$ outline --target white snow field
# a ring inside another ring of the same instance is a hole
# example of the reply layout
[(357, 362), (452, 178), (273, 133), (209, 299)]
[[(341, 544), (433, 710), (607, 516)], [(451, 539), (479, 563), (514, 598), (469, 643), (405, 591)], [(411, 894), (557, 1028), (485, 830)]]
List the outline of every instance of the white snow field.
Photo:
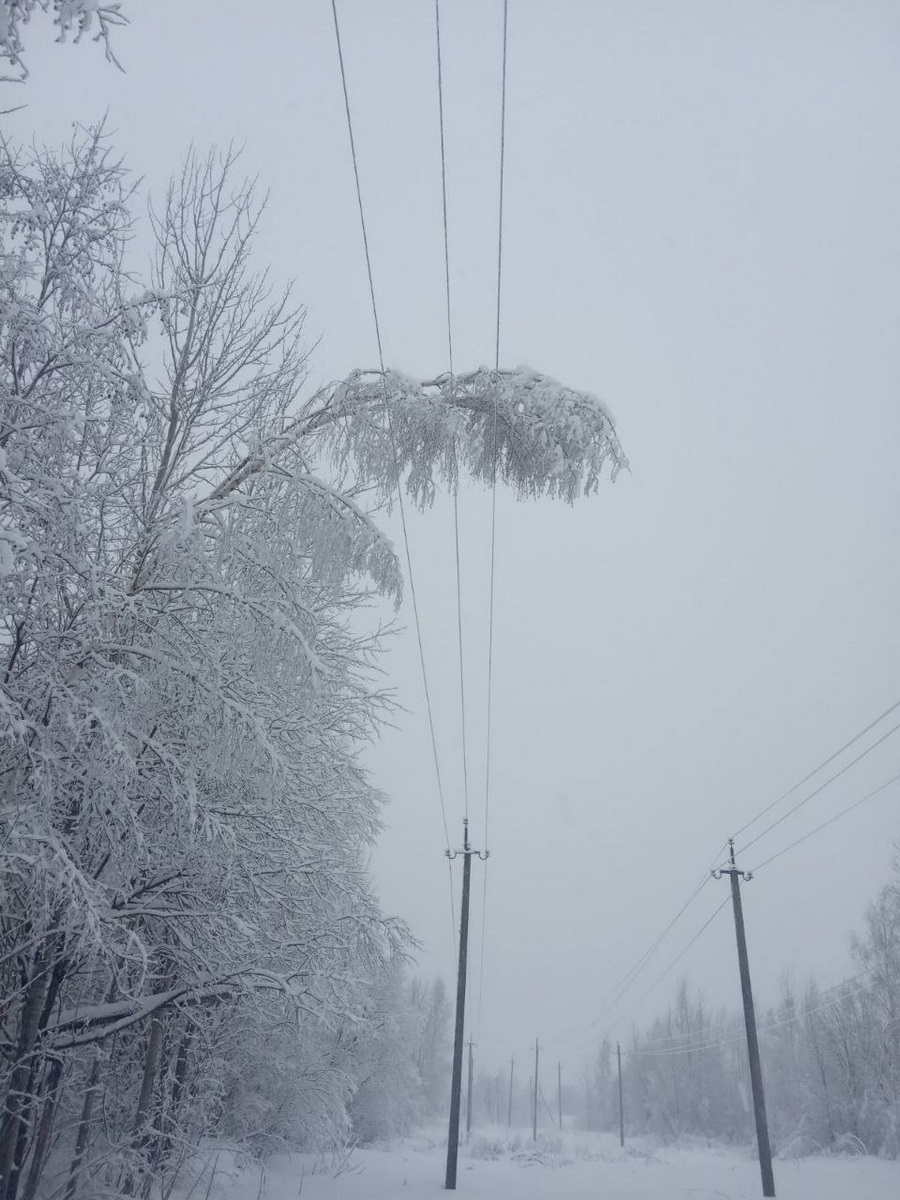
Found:
[[(536, 1148), (527, 1137), (503, 1134), (475, 1136), (460, 1152), (457, 1186), (459, 1200), (745, 1200), (762, 1196), (756, 1161), (733, 1150), (692, 1146), (658, 1146), (643, 1138), (621, 1151), (615, 1138), (599, 1134), (540, 1137)], [(270, 1160), (263, 1172), (256, 1166), (240, 1166), (226, 1153), (210, 1159), (203, 1177), (195, 1181), (193, 1195), (218, 1200), (406, 1200), (447, 1196), (443, 1187), (445, 1150), (437, 1134), (432, 1137), (422, 1134), (382, 1148), (368, 1148), (331, 1156), (282, 1155)], [(871, 1158), (814, 1156), (775, 1163), (776, 1192), (780, 1200), (895, 1200), (900, 1194), (900, 1164)], [(210, 1188), (211, 1163), (215, 1161), (217, 1172)]]

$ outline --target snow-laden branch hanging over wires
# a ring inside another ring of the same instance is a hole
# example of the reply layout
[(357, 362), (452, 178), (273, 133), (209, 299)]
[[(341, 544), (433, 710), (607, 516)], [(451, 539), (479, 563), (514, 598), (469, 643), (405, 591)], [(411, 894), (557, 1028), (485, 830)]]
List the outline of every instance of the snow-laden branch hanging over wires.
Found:
[(490, 485), (496, 456), (497, 479), (511, 486), (520, 497), (554, 496), (570, 502), (596, 491), (605, 468), (613, 481), (628, 466), (609, 408), (591, 393), (576, 391), (530, 368), (521, 366), (496, 372), (485, 368), (454, 376), (445, 375), (423, 382), (395, 371), (356, 371), (334, 389), (328, 407), (319, 413), (317, 424), (336, 464), (352, 458), (360, 478), (389, 495), (398, 470), (408, 490), (422, 508), (430, 504), (440, 483), (454, 486), (462, 472)]

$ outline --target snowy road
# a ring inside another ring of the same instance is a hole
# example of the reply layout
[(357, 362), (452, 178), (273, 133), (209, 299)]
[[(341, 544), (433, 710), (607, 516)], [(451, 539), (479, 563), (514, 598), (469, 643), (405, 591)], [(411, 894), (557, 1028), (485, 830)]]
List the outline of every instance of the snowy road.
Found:
[[(473, 1139), (473, 1146), (460, 1157), (457, 1195), (463, 1200), (687, 1200), (754, 1200), (761, 1195), (757, 1164), (735, 1152), (701, 1148), (651, 1148), (646, 1144), (620, 1151), (614, 1140), (600, 1135), (571, 1135), (561, 1150), (558, 1139), (546, 1143), (543, 1151), (535, 1156), (529, 1142), (495, 1160), (474, 1156), (489, 1150), (489, 1139)], [(406, 1200), (447, 1196), (443, 1188), (444, 1150), (435, 1139), (419, 1136), (385, 1149), (357, 1150), (351, 1158), (314, 1162), (302, 1156), (282, 1156), (269, 1162), (260, 1192), (259, 1169), (231, 1170), (220, 1168), (211, 1194), (222, 1200), (364, 1200)], [(779, 1200), (895, 1200), (900, 1193), (900, 1164), (871, 1159), (816, 1157), (776, 1163), (776, 1189)]]

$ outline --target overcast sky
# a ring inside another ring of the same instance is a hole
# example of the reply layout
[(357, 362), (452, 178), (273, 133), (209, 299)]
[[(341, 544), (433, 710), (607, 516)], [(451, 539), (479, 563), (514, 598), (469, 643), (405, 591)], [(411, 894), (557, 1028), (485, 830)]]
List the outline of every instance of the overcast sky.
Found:
[[(635, 1003), (727, 894), (725, 881), (705, 887), (621, 1005), (595, 1028), (616, 983), (668, 923), (729, 834), (900, 696), (900, 470), (900, 70), (900, 6), (866, 0), (658, 0), (511, 0), (501, 362), (528, 364), (609, 403), (634, 470), (575, 507), (498, 498), (490, 859), (483, 1006), (478, 1018), (482, 863), (474, 864), (472, 1028), (485, 1064), (524, 1054), (536, 1034), (571, 1067), (604, 1029), (619, 1037), (666, 1005), (682, 969), (713, 1003), (739, 1004), (732, 926), (727, 908), (641, 1006)], [(272, 191), (259, 253), (307, 304), (316, 381), (377, 365), (329, 0), (126, 0), (131, 25), (114, 39), (125, 74), (104, 63), (99, 46), (57, 47), (43, 21), (28, 29), (29, 84), (3, 92), (28, 108), (2, 119), (7, 133), (53, 143), (107, 111), (117, 147), (157, 194), (191, 144), (242, 142), (245, 167)], [(434, 31), (432, 0), (339, 0), (387, 363), (426, 378), (447, 368)], [(751, 963), (760, 1004), (774, 1000), (782, 972), (831, 984), (853, 971), (848, 938), (888, 875), (900, 825), (896, 787), (766, 868), (745, 892)], [(442, 14), (455, 359), (458, 370), (494, 359), (501, 0), (443, 0)], [(374, 864), (385, 908), (406, 918), (422, 943), (422, 971), (454, 975), (448, 877), (414, 638), (409, 626), (392, 647), (385, 667), (406, 711), (368, 758), (391, 803)], [(452, 511), (446, 500), (411, 523), (412, 550), (454, 846), (461, 840), (462, 796)], [(473, 843), (483, 846), (489, 499), (472, 487), (460, 496)], [(749, 868), (900, 769), (898, 735), (746, 854)]]

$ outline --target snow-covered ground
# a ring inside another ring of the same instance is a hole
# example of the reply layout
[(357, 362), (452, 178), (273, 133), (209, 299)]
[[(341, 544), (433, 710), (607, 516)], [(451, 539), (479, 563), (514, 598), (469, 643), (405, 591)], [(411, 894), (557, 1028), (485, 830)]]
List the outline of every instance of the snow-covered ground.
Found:
[[(643, 1140), (620, 1150), (616, 1139), (603, 1135), (574, 1134), (540, 1139), (536, 1148), (525, 1135), (511, 1137), (498, 1131), (496, 1135), (474, 1135), (460, 1153), (457, 1190), (461, 1200), (672, 1200), (744, 1200), (761, 1196), (757, 1162), (735, 1151), (694, 1146), (662, 1147)], [(363, 1149), (319, 1158), (283, 1155), (270, 1161), (261, 1178), (258, 1166), (238, 1166), (227, 1153), (214, 1158), (193, 1194), (217, 1200), (406, 1200), (443, 1196), (445, 1149), (438, 1136), (422, 1134), (387, 1147)], [(862, 1157), (811, 1157), (775, 1163), (777, 1195), (783, 1200), (895, 1200), (900, 1194), (900, 1164)], [(216, 1176), (209, 1188), (212, 1164), (216, 1161)]]

